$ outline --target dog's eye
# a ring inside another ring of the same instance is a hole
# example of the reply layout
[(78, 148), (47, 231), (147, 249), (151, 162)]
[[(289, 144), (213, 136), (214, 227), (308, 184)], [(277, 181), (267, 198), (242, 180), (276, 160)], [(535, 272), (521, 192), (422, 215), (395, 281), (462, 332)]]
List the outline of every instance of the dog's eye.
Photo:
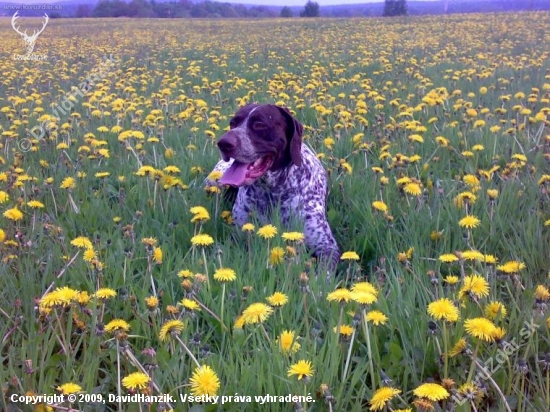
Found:
[(237, 123), (235, 120), (231, 120), (229, 124), (230, 128), (231, 129), (235, 128)]
[(255, 122), (254, 122), (252, 126), (254, 130), (265, 130), (267, 127), (264, 122), (257, 121)]

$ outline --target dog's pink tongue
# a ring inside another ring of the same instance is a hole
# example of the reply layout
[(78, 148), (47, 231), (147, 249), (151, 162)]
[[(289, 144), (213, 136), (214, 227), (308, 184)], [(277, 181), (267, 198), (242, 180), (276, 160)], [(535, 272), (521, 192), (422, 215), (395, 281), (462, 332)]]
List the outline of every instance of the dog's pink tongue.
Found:
[(220, 183), (235, 186), (240, 186), (244, 183), (246, 176), (247, 169), (250, 163), (242, 163), (235, 160), (232, 164), (226, 171), (219, 181)]

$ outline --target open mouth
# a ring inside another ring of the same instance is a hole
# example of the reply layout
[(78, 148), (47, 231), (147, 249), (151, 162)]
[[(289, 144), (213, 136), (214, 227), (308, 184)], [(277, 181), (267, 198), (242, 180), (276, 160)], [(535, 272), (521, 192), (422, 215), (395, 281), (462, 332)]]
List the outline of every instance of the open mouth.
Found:
[(226, 171), (219, 181), (221, 183), (238, 187), (243, 185), (247, 185), (252, 183), (263, 175), (273, 164), (273, 157), (268, 155), (261, 157), (254, 162), (250, 163), (245, 163), (234, 160), (231, 166)]

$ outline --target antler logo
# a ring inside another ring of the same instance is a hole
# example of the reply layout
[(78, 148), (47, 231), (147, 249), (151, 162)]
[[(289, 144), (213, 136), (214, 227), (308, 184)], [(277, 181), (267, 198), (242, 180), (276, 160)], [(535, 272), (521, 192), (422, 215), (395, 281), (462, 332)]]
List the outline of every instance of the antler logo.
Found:
[(49, 20), (48, 14), (44, 14), (45, 20), (41, 29), (39, 30), (34, 30), (32, 35), (28, 35), (26, 29), (23, 33), (19, 30), (19, 26), (16, 26), (16, 20), (21, 16), (18, 16), (18, 11), (16, 11), (12, 18), (12, 26), (17, 33), (21, 35), (25, 43), (25, 47), (28, 55), (29, 55), (33, 52), (36, 41), (38, 37), (44, 30)]

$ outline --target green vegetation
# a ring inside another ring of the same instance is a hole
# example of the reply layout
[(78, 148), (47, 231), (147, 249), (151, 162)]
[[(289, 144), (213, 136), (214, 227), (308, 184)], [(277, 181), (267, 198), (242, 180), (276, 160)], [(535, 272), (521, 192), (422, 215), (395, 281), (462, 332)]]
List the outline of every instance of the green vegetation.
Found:
[[(411, 410), (504, 411), (547, 411), (550, 397), (550, 337), (549, 302), (550, 158), (550, 16), (547, 12), (388, 19), (282, 19), (254, 21), (186, 20), (54, 20), (39, 38), (34, 52), (49, 55), (46, 61), (24, 61), (11, 59), (24, 48), (8, 21), (0, 20), (4, 43), (1, 53), (3, 80), (0, 90), (0, 309), (1, 410), (27, 407), (11, 401), (13, 395), (83, 392), (87, 394), (172, 394), (176, 411), (190, 410), (178, 395), (205, 394), (250, 396), (253, 403), (193, 404), (195, 410), (299, 410), (290, 402), (259, 405), (254, 396), (312, 395), (314, 401), (299, 405), (309, 411)], [(300, 227), (283, 228), (274, 217), (274, 237), (253, 218), (245, 231), (231, 226), (230, 207), (221, 193), (206, 193), (202, 183), (220, 157), (215, 144), (238, 107), (254, 101), (288, 106), (305, 126), (305, 139), (316, 151), (330, 175), (329, 220), (344, 254), (337, 277), (327, 284), (300, 243), (281, 236)], [(162, 410), (159, 405), (110, 402), (107, 410)], [(73, 108), (56, 119), (51, 111), (67, 99)], [(28, 131), (38, 124), (47, 124), (47, 135), (37, 140)], [(104, 410), (90, 401), (71, 405), (80, 410)], [(107, 54), (117, 60), (97, 77)], [(81, 94), (75, 93), (92, 72), (97, 75)]]

